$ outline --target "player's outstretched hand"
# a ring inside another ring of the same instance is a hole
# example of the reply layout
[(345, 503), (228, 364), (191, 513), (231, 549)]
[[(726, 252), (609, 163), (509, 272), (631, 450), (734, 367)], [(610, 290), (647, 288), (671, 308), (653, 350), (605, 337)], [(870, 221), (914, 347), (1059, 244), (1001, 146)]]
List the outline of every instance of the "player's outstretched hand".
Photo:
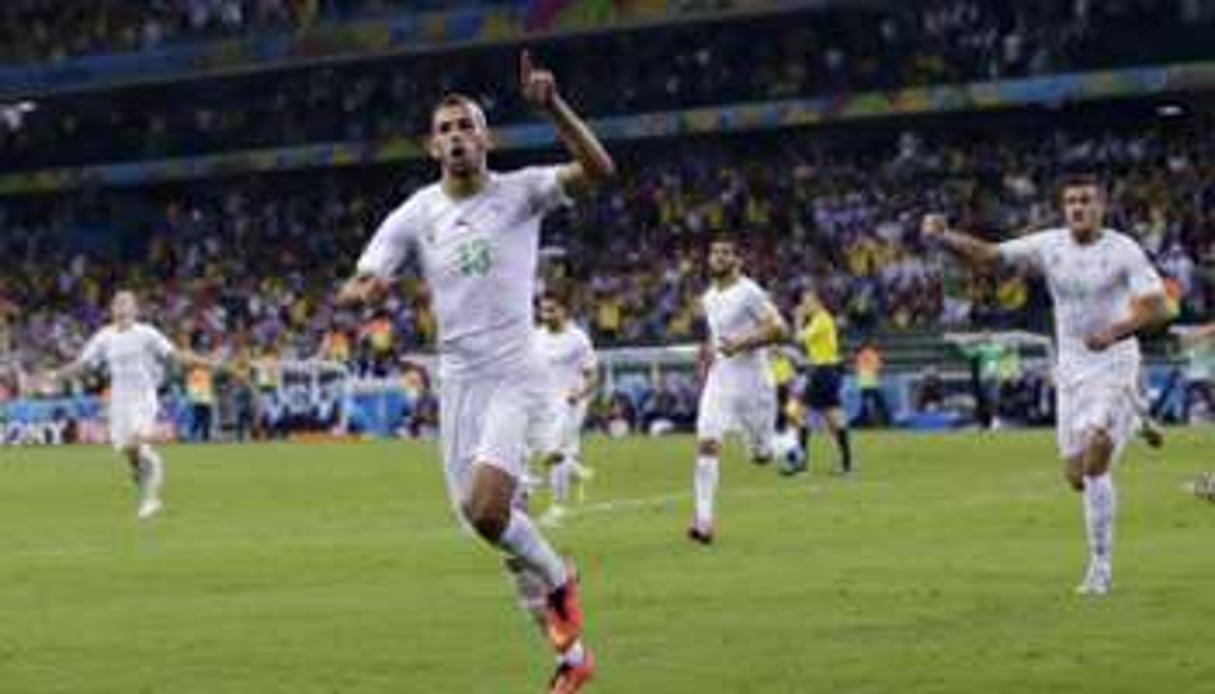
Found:
[(557, 87), (555, 77), (551, 71), (543, 69), (536, 65), (529, 50), (525, 49), (520, 53), (520, 85), (524, 97), (530, 104), (539, 109), (548, 110), (552, 108), (557, 97)]

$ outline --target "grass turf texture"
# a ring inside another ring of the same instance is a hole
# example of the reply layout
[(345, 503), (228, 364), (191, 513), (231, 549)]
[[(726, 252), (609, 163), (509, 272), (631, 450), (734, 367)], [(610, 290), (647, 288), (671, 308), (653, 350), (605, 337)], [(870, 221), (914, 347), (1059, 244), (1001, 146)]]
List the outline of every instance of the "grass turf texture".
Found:
[[(1084, 567), (1081, 501), (1061, 483), (1047, 432), (926, 436), (859, 434), (862, 475), (848, 481), (822, 474), (833, 454), (822, 437), (814, 442), (811, 474), (790, 480), (746, 462), (734, 447), (723, 462), (718, 544), (704, 549), (682, 538), (690, 514), (691, 440), (589, 441), (587, 460), (599, 471), (587, 499), (552, 539), (575, 552), (583, 569), (589, 640), (600, 658), (596, 692), (1215, 692), (1215, 559), (1215, 507), (1183, 492), (1184, 482), (1215, 463), (1215, 438), (1210, 430), (1173, 431), (1163, 454), (1134, 443), (1121, 470), (1115, 593), (1103, 600), (1072, 595)], [(552, 661), (518, 610), (494, 554), (460, 533), (451, 517), (431, 446), (381, 442), (359, 445), (166, 447), (168, 512), (151, 523), (138, 524), (124, 467), (103, 448), (0, 450), (0, 691), (11, 693), (224, 693), (542, 692)]]

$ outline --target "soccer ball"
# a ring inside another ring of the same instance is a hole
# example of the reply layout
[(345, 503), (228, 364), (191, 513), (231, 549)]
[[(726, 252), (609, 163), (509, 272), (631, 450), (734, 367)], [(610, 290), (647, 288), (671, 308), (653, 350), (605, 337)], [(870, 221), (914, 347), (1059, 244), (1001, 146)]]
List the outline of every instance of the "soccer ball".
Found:
[(775, 446), (777, 458), (781, 467), (781, 471), (788, 474), (804, 470), (806, 466), (806, 455), (800, 444), (795, 430), (787, 430), (777, 434), (775, 441)]

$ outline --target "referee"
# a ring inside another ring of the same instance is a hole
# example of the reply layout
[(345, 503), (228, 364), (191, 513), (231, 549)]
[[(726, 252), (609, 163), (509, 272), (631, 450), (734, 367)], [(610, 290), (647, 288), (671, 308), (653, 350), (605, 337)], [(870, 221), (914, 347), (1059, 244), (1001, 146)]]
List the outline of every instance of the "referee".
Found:
[[(813, 290), (803, 292), (798, 314), (803, 324), (797, 336), (804, 351), (808, 372), (802, 396), (808, 410), (819, 413), (835, 440), (840, 458), (840, 470), (845, 476), (852, 473), (853, 465), (847, 419), (843, 413), (840, 393), (843, 377), (842, 363), (839, 352), (838, 335), (834, 318)], [(800, 435), (803, 450), (808, 453), (810, 422), (807, 416)]]

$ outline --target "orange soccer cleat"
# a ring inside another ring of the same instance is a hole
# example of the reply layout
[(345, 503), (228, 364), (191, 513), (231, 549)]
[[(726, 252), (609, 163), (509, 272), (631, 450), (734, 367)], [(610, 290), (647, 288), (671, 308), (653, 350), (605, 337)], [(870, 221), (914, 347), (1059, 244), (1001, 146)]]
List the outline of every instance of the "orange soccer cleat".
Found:
[(567, 561), (567, 579), (565, 584), (555, 589), (549, 594), (546, 612), (547, 632), (557, 652), (563, 653), (581, 637), (583, 626), (583, 616), (578, 593), (578, 576), (573, 564)]

